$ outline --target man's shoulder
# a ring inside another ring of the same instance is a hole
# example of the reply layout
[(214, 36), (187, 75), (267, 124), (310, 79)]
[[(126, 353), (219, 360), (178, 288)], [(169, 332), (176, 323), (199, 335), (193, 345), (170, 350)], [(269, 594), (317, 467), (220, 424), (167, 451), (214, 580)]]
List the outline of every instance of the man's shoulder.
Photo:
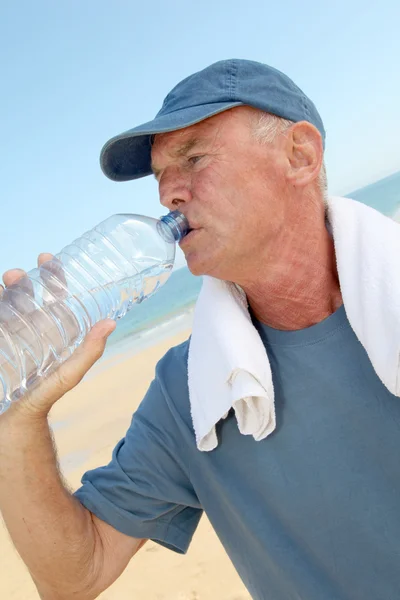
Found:
[(170, 348), (158, 362), (156, 366), (154, 381), (150, 389), (154, 391), (145, 399), (145, 404), (148, 409), (151, 404), (152, 411), (156, 410), (159, 414), (163, 413), (166, 419), (165, 410), (176, 421), (182, 424), (182, 419), (187, 425), (191, 424), (189, 392), (188, 385), (188, 370), (187, 366), (190, 338), (179, 344)]
[(158, 362), (156, 368), (156, 376), (162, 384), (170, 385), (168, 384), (180, 382), (179, 384), (185, 383), (187, 388), (188, 361), (188, 357), (190, 341), (190, 336), (188, 339), (177, 345), (170, 348)]
[(191, 336), (188, 337), (188, 338), (179, 344), (170, 348), (163, 357), (160, 362), (167, 359), (183, 365), (187, 368), (187, 359), (188, 355)]
[(187, 361), (190, 339), (189, 339), (176, 346), (170, 348), (157, 363), (154, 377), (134, 416), (134, 421), (144, 423), (153, 430), (157, 430), (159, 435), (171, 440), (180, 438), (179, 432), (184, 428), (192, 430), (192, 425), (188, 385), (187, 368)]

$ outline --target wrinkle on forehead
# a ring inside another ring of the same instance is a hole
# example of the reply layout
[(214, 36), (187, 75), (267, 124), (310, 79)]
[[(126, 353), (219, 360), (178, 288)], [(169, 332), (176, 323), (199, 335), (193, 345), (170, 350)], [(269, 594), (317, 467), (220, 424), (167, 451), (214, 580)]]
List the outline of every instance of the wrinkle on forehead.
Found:
[(228, 110), (208, 118), (203, 121), (182, 129), (170, 132), (155, 134), (152, 141), (152, 163), (151, 167), (154, 174), (157, 177), (161, 170), (156, 163), (155, 157), (158, 153), (165, 154), (172, 158), (178, 158), (184, 156), (195, 148), (200, 148), (205, 144), (210, 142), (214, 144), (222, 128), (228, 124), (230, 120), (240, 118), (248, 120), (250, 115), (252, 117), (257, 109), (247, 106), (240, 106)]
[(200, 139), (200, 136), (215, 127), (215, 122), (213, 117), (182, 129), (169, 132), (156, 134), (153, 140), (153, 148), (159, 146), (168, 146), (177, 144), (181, 144), (182, 146), (192, 139)]
[(208, 141), (210, 132), (216, 129), (215, 122), (211, 123), (212, 118), (206, 120), (181, 130), (158, 134), (154, 138), (152, 146), (152, 162), (151, 167), (156, 178), (160, 170), (154, 159), (154, 155), (159, 153), (166, 154), (172, 158), (178, 158), (186, 155), (197, 147), (201, 148)]

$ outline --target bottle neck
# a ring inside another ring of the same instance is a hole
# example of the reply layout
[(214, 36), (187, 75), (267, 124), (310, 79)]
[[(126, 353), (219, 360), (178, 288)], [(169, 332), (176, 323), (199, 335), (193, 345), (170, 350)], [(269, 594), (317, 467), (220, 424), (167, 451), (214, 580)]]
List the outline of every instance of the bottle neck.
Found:
[(166, 242), (179, 242), (190, 230), (189, 223), (186, 217), (179, 211), (175, 210), (161, 217), (157, 225), (157, 231)]

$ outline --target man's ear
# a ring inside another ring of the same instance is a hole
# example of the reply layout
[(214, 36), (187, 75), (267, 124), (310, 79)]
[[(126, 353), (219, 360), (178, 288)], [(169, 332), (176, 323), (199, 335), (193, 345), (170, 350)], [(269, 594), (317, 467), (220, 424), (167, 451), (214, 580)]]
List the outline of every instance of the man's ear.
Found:
[(302, 121), (294, 124), (287, 132), (286, 141), (286, 148), (288, 163), (287, 179), (296, 187), (303, 187), (311, 183), (318, 178), (323, 161), (323, 147), (322, 136), (316, 127), (307, 121)]

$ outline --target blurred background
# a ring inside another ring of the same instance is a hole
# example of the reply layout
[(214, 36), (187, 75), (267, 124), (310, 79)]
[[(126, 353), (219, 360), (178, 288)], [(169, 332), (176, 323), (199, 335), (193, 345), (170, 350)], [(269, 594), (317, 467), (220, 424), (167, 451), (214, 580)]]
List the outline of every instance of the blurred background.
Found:
[[(311, 0), (270, 3), (261, 1), (205, 0), (200, 4), (177, 0), (147, 4), (124, 0), (63, 0), (56, 2), (20, 0), (0, 7), (0, 47), (2, 62), (0, 191), (1, 197), (0, 240), (0, 273), (12, 267), (34, 268), (39, 252), (55, 252), (113, 213), (130, 212), (159, 217), (166, 211), (159, 203), (156, 181), (151, 176), (132, 182), (116, 183), (107, 179), (99, 168), (99, 153), (105, 141), (117, 134), (154, 117), (170, 89), (184, 77), (220, 59), (245, 58), (265, 62), (287, 73), (315, 102), (327, 130), (326, 159), (330, 194), (351, 195), (392, 216), (400, 203), (400, 154), (397, 143), (400, 138), (400, 81), (398, 65), (400, 54), (400, 4), (395, 0), (369, 3), (359, 0), (338, 0), (334, 3)], [(112, 336), (110, 345), (129, 335), (160, 326), (161, 321), (177, 319), (194, 302), (201, 285), (201, 278), (193, 278), (186, 268), (172, 278), (174, 282), (130, 315)], [(177, 248), (175, 270), (185, 266), (184, 254)]]
[[(113, 213), (137, 213), (158, 217), (166, 212), (159, 204), (156, 180), (149, 177), (134, 182), (116, 183), (106, 179), (99, 167), (99, 152), (108, 138), (154, 117), (170, 89), (183, 78), (223, 58), (245, 58), (268, 63), (289, 75), (316, 104), (327, 130), (326, 161), (330, 194), (351, 196), (394, 218), (400, 218), (400, 72), (400, 2), (393, 0), (367, 3), (363, 0), (288, 0), (276, 3), (259, 0), (204, 0), (200, 3), (180, 0), (141, 2), (122, 0), (17, 0), (0, 4), (0, 45), (1, 69), (0, 120), (1, 273), (10, 268), (33, 269), (39, 252), (56, 252)], [(85, 469), (107, 462), (114, 444), (129, 424), (133, 406), (139, 402), (152, 376), (155, 361), (190, 328), (193, 306), (202, 282), (187, 271), (182, 253), (178, 250), (176, 267), (168, 284), (149, 300), (132, 310), (111, 336), (103, 362), (113, 358), (115, 370), (109, 370), (84, 382), (55, 408), (54, 424), (63, 472), (74, 486)], [(206, 524), (202, 525), (190, 562), (183, 563), (155, 546), (146, 547), (158, 561), (156, 572), (145, 554), (134, 578), (129, 571), (103, 598), (194, 599), (244, 600), (247, 595)], [(0, 533), (0, 597), (24, 600), (37, 597), (33, 585), (8, 541)], [(135, 360), (123, 370), (121, 361), (136, 352)], [(160, 344), (152, 354), (142, 353), (156, 343)], [(163, 556), (163, 571), (157, 556)]]
[[(315, 103), (322, 116), (327, 132), (326, 160), (331, 194), (347, 194), (400, 170), (400, 119), (399, 34), (400, 4), (395, 0), (368, 3), (360, 0), (338, 0), (334, 3), (309, 0), (272, 3), (262, 1), (204, 0), (201, 4), (178, 0), (142, 3), (125, 0), (76, 0), (42, 1), (19, 0), (0, 5), (0, 46), (2, 65), (0, 108), (1, 132), (0, 188), (1, 198), (1, 239), (0, 272), (15, 266), (28, 269), (36, 265), (37, 254), (43, 251), (55, 252), (109, 215), (118, 212), (134, 212), (158, 217), (166, 211), (159, 204), (156, 181), (149, 177), (135, 182), (113, 183), (99, 169), (99, 150), (110, 137), (152, 118), (157, 113), (167, 92), (181, 79), (219, 59), (246, 58), (268, 63), (288, 74)], [(179, 252), (177, 266), (185, 264)]]

